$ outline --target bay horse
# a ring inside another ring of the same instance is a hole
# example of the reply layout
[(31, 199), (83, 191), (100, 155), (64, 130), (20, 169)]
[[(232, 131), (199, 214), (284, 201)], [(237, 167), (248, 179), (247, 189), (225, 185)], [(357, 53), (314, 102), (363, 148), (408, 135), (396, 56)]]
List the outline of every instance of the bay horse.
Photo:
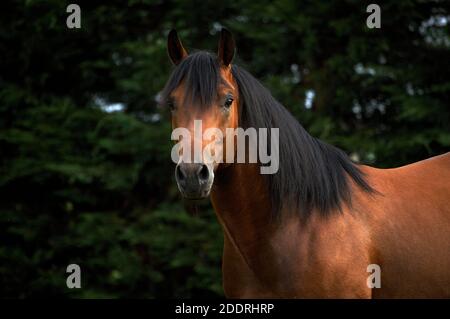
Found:
[[(260, 163), (185, 163), (182, 159), (175, 167), (175, 177), (179, 188), (184, 197), (191, 199), (210, 197), (224, 236), (222, 267), (224, 293), (231, 298), (450, 298), (450, 153), (394, 169), (379, 169), (353, 163), (344, 152), (311, 136), (259, 81), (241, 67), (231, 63), (235, 54), (235, 42), (230, 32), (223, 28), (220, 35), (217, 55), (203, 51), (188, 54), (174, 29), (168, 35), (168, 54), (175, 67), (162, 93), (161, 101), (170, 108), (173, 128), (184, 127), (192, 131), (194, 119), (202, 120), (204, 128), (279, 128), (279, 171), (271, 175), (260, 175)], [(381, 285), (375, 287), (368, 285), (368, 265), (379, 265)]]

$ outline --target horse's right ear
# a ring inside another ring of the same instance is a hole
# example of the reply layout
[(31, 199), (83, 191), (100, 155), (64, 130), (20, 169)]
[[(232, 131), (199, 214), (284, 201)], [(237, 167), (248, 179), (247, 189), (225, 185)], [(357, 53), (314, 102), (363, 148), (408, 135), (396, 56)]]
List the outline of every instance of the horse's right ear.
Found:
[(169, 32), (167, 46), (169, 56), (174, 65), (178, 65), (182, 60), (188, 56), (187, 52), (184, 48), (177, 34), (176, 30), (173, 29)]

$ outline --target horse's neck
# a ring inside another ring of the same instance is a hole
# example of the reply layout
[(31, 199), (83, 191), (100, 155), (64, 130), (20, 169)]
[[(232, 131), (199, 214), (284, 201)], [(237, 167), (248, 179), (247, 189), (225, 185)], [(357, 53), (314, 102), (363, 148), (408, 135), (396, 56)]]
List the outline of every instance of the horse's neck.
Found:
[(211, 194), (212, 203), (221, 224), (232, 238), (237, 241), (241, 249), (256, 245), (268, 236), (273, 227), (271, 217), (271, 209), (267, 186), (263, 179), (264, 176), (259, 174), (259, 166), (250, 164), (236, 164), (219, 173)]
[(218, 218), (223, 227), (226, 241), (233, 256), (240, 256), (242, 260), (256, 276), (265, 278), (284, 273), (274, 268), (278, 267), (266, 261), (284, 259), (281, 255), (287, 255), (292, 252), (285, 249), (280, 250), (276, 249), (279, 243), (285, 241), (284, 237), (289, 236), (279, 229), (284, 228), (275, 220), (272, 214), (268, 187), (264, 180), (264, 175), (260, 174), (258, 165), (244, 164), (235, 164), (217, 175), (217, 181), (212, 190), (211, 199)]
[[(313, 214), (303, 223), (297, 212), (275, 212), (284, 216), (279, 221), (272, 216), (269, 191), (263, 175), (260, 175), (258, 166), (246, 164), (235, 164), (217, 175), (217, 184), (214, 185), (211, 195), (212, 202), (218, 218), (223, 227), (225, 238), (223, 267), (224, 275), (224, 285), (231, 285), (231, 296), (268, 296), (272, 297), (287, 296), (323, 296), (330, 286), (324, 285), (322, 291), (315, 288), (317, 277), (307, 275), (313, 273), (332, 275), (335, 268), (326, 266), (335, 262), (340, 268), (343, 257), (328, 259), (328, 256), (337, 256), (335, 251), (351, 251), (356, 247), (369, 243), (368, 234), (358, 221), (347, 213), (333, 214), (327, 218), (322, 218), (319, 213)], [(357, 261), (364, 264), (360, 269), (365, 269), (369, 261), (361, 255), (351, 254), (345, 258), (356, 257), (345, 261), (351, 264)], [(255, 290), (248, 292), (239, 292), (235, 295), (233, 288), (240, 290), (233, 285), (250, 286)], [(368, 252), (367, 246), (360, 252)], [(355, 206), (362, 206), (354, 201)], [(321, 264), (320, 260), (328, 260)], [(340, 238), (347, 238), (343, 242)], [(320, 266), (318, 271), (315, 266)]]

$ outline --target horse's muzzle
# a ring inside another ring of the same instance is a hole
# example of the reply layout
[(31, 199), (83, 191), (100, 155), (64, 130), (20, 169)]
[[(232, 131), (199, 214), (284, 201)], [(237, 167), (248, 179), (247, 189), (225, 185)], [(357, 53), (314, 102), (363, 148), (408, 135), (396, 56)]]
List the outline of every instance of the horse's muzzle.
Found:
[(187, 199), (193, 200), (197, 200), (205, 198), (209, 195), (214, 178), (214, 173), (212, 167), (208, 165), (201, 163), (179, 163), (175, 169), (175, 177), (180, 191), (183, 196)]

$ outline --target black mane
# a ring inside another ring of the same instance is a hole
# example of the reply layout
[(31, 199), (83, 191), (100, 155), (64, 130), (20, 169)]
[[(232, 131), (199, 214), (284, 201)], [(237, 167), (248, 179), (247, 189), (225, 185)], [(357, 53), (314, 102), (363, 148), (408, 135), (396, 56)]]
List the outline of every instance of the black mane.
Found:
[[(238, 85), (241, 103), (240, 108), (239, 126), (245, 129), (250, 127), (259, 128), (279, 128), (279, 169), (277, 173), (270, 175), (266, 175), (269, 188), (273, 211), (278, 211), (283, 208), (298, 208), (303, 216), (308, 216), (314, 209), (324, 214), (341, 209), (342, 202), (350, 204), (351, 199), (350, 178), (365, 191), (372, 192), (371, 186), (367, 183), (361, 170), (349, 158), (344, 152), (309, 135), (299, 123), (279, 102), (275, 100), (267, 89), (247, 71), (236, 65), (232, 65), (232, 74)], [(215, 55), (207, 52), (197, 52), (189, 56), (175, 68), (163, 92), (162, 101), (183, 81), (187, 92), (191, 92), (190, 98), (196, 100), (201, 106), (209, 106), (218, 94), (217, 90), (220, 79), (220, 67)]]

